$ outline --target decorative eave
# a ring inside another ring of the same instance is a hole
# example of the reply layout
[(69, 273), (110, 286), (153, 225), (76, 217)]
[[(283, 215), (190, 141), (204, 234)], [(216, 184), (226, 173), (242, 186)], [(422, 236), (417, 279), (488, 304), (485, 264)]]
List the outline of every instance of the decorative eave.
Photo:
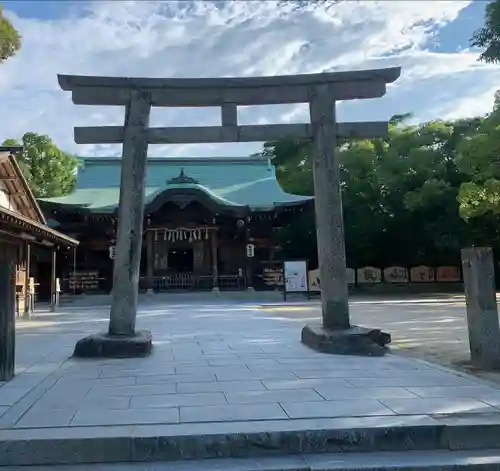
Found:
[(248, 213), (249, 207), (245, 205), (237, 205), (214, 195), (207, 189), (201, 185), (193, 184), (197, 186), (181, 188), (183, 187), (167, 188), (160, 192), (149, 201), (145, 207), (145, 216), (149, 216), (159, 210), (166, 202), (172, 202), (180, 204), (184, 206), (191, 202), (199, 202), (213, 212), (238, 216), (244, 215)]
[(29, 234), (34, 236), (40, 242), (47, 240), (55, 244), (70, 247), (76, 247), (80, 244), (78, 241), (37, 221), (32, 220), (29, 218), (0, 206), (0, 221), (4, 222), (16, 229), (24, 230)]
[(12, 195), (14, 201), (19, 208), (23, 208), (23, 212), (31, 219), (46, 225), (45, 217), (24, 176), (14, 155), (22, 152), (23, 146), (0, 146), (0, 178), (4, 183), (8, 192)]

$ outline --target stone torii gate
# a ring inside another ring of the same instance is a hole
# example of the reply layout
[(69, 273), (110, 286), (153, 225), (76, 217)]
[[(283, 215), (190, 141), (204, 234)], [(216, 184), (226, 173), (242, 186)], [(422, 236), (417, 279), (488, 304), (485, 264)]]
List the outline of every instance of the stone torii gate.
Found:
[[(149, 144), (260, 142), (289, 137), (313, 140), (314, 186), (323, 325), (304, 327), (301, 340), (314, 348), (327, 352), (380, 354), (391, 337), (378, 331), (351, 326), (349, 317), (348, 290), (338, 156), (336, 150), (338, 140), (349, 138), (371, 138), (386, 135), (388, 122), (357, 122), (337, 123), (335, 113), (336, 101), (382, 97), (386, 92), (386, 85), (395, 81), (400, 76), (400, 67), (372, 70), (269, 77), (173, 79), (153, 78), (129, 78), (58, 75), (58, 81), (63, 90), (72, 92), (73, 103), (80, 105), (125, 106), (125, 126), (75, 127), (75, 142), (79, 144), (123, 143), (117, 238), (109, 331), (79, 341), (75, 350), (76, 356), (148, 354), (151, 348), (151, 333), (135, 331), (143, 222), (147, 153)], [(149, 118), (151, 106), (170, 107), (221, 107), (221, 126), (149, 128)], [(309, 103), (310, 123), (298, 124), (238, 125), (237, 106), (280, 104)]]

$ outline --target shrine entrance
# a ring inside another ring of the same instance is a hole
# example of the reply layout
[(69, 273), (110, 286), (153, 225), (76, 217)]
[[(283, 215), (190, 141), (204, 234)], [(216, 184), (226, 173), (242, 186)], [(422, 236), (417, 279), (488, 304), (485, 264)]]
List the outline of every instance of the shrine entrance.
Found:
[(170, 249), (168, 254), (169, 264), (169, 268), (170, 268), (177, 272), (185, 272), (192, 273), (193, 269), (193, 263), (194, 259), (193, 254), (193, 249), (188, 247), (184, 247), (179, 249)]

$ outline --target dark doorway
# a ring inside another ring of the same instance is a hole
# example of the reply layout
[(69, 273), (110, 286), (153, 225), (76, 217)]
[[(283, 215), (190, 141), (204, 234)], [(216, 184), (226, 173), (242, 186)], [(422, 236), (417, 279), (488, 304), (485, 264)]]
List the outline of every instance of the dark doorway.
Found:
[(183, 248), (181, 249), (173, 249), (169, 250), (168, 257), (168, 264), (169, 268), (176, 272), (193, 272), (193, 260), (194, 260), (192, 248)]

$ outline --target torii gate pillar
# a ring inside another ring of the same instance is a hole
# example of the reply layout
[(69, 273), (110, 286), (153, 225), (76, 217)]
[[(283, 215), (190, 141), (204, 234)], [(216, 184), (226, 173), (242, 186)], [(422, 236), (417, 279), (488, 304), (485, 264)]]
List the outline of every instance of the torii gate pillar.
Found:
[[(220, 143), (225, 142), (263, 142), (289, 137), (312, 140), (314, 151), (314, 184), (318, 247), (322, 295), (322, 324), (303, 327), (302, 341), (314, 349), (328, 353), (382, 355), (391, 337), (379, 331), (350, 325), (349, 315), (345, 249), (338, 155), (336, 151), (338, 139), (379, 137), (387, 133), (388, 122), (337, 123), (335, 116), (335, 101), (382, 97), (386, 92), (386, 84), (394, 82), (400, 75), (400, 68), (382, 69), (289, 76), (232, 78), (172, 79), (66, 76), (58, 76), (61, 89), (72, 91), (73, 103), (84, 105), (126, 106), (125, 126), (89, 127), (75, 128), (75, 141), (80, 144), (123, 143), (118, 229), (113, 284), (113, 298), (108, 332), (91, 336), (79, 341), (75, 349), (75, 356), (132, 356), (148, 354), (151, 350), (151, 333), (135, 331), (144, 205), (145, 179), (148, 144)], [(311, 123), (240, 126), (237, 121), (237, 106), (284, 104), (309, 102)], [(221, 107), (221, 126), (149, 128), (148, 123), (151, 106), (172, 107)]]

